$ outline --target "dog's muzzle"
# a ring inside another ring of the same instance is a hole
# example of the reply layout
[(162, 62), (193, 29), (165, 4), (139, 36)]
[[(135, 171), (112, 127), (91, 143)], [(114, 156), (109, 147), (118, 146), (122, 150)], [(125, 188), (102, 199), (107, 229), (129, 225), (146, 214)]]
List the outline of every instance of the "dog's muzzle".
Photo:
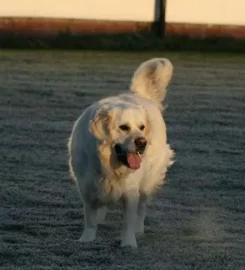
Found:
[(118, 161), (122, 163), (124, 165), (132, 169), (136, 170), (140, 168), (141, 163), (142, 159), (142, 155), (144, 152), (147, 144), (146, 140), (142, 137), (135, 139), (134, 143), (135, 145), (135, 151), (133, 152), (126, 151), (122, 146), (121, 144), (116, 144), (115, 147), (115, 152), (117, 156)]

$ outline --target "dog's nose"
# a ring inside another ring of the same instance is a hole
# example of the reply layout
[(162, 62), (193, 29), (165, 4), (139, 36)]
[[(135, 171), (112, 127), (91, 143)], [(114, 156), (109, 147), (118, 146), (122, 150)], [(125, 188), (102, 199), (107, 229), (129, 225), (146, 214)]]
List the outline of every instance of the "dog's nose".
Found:
[(137, 150), (144, 151), (146, 147), (147, 143), (148, 142), (144, 139), (146, 138), (140, 137), (136, 139), (135, 140), (134, 142), (137, 148)]

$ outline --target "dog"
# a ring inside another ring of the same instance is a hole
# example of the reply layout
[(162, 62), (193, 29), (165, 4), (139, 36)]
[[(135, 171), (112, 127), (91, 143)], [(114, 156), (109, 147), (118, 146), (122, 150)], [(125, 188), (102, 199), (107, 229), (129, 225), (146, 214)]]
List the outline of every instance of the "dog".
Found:
[(97, 224), (104, 223), (109, 204), (119, 201), (123, 202), (123, 222), (121, 240), (121, 246), (137, 247), (136, 234), (144, 232), (144, 223), (146, 206), (147, 202), (164, 182), (167, 170), (173, 164), (174, 152), (167, 143), (166, 126), (163, 116), (164, 112), (163, 102), (167, 92), (166, 88), (171, 80), (173, 69), (171, 62), (165, 58), (154, 58), (143, 63), (138, 67), (133, 75), (129, 92), (100, 100), (88, 107), (75, 122), (68, 144), (70, 173), (76, 184), (84, 205), (84, 218), (85, 228), (79, 241), (87, 243), (96, 239)]

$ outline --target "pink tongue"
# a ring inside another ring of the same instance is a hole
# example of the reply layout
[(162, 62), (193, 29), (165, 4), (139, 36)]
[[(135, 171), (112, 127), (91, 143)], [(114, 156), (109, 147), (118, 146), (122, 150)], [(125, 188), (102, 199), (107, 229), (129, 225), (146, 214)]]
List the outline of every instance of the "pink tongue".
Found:
[(141, 159), (139, 155), (137, 154), (132, 153), (128, 153), (127, 156), (127, 161), (131, 169), (132, 169), (136, 170), (140, 168)]

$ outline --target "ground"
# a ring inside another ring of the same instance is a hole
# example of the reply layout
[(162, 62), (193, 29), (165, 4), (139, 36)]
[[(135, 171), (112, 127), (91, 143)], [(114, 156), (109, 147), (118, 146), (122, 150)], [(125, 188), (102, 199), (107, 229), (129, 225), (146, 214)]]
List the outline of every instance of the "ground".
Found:
[[(1, 51), (0, 56), (0, 153), (0, 269), (165, 269), (245, 269), (245, 236), (244, 232), (245, 220), (245, 168), (244, 164), (245, 134), (245, 61), (241, 55), (168, 53), (137, 53), (38, 51)], [(168, 141), (176, 152), (176, 162), (169, 172), (167, 184), (162, 188), (150, 204), (148, 210), (145, 235), (138, 238), (139, 249), (135, 250), (120, 248), (118, 240), (121, 226), (121, 212), (117, 206), (110, 211), (107, 224), (99, 227), (98, 238), (94, 243), (82, 244), (77, 241), (81, 235), (83, 227), (83, 218), (82, 205), (74, 184), (69, 176), (67, 162), (67, 142), (73, 123), (85, 107), (101, 97), (127, 90), (133, 70), (143, 61), (156, 56), (166, 56), (172, 61), (175, 68), (172, 82), (169, 89), (165, 115), (168, 126)]]

